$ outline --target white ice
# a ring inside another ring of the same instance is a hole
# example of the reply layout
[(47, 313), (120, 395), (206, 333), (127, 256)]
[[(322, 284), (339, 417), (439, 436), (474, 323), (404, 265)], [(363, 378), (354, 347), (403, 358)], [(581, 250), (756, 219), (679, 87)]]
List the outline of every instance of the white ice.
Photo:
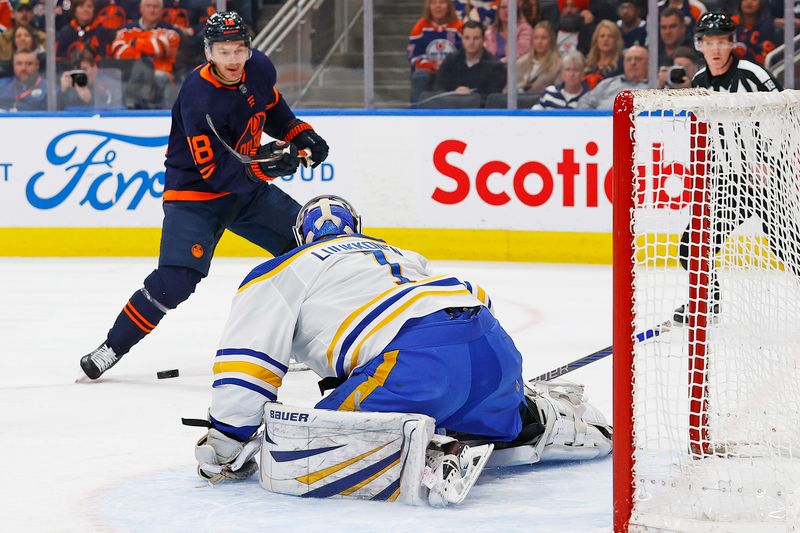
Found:
[[(186, 303), (168, 315), (157, 328), (99, 382), (77, 385), (78, 358), (98, 345), (126, 300), (155, 266), (154, 258), (42, 259), (0, 259), (0, 530), (9, 532), (102, 531), (259, 531), (512, 531), (567, 532), (611, 531), (611, 458), (597, 461), (485, 471), (463, 505), (447, 509), (413, 508), (398, 504), (342, 500), (309, 500), (273, 494), (262, 490), (255, 479), (209, 487), (196, 477), (192, 446), (203, 430), (181, 426), (180, 417), (204, 418), (209, 401), (212, 359), (234, 290), (257, 259), (215, 259), (211, 274)], [(611, 269), (607, 266), (587, 266), (462, 262), (433, 262), (435, 269), (478, 282), (491, 293), (499, 318), (522, 351), (527, 379), (611, 344)], [(589, 398), (611, 419), (611, 361), (607, 358), (570, 374), (568, 378), (586, 385)], [(319, 398), (315, 375), (308, 371), (289, 373), (279, 395), (286, 404), (313, 405)], [(157, 380), (156, 370), (180, 369), (179, 378)]]

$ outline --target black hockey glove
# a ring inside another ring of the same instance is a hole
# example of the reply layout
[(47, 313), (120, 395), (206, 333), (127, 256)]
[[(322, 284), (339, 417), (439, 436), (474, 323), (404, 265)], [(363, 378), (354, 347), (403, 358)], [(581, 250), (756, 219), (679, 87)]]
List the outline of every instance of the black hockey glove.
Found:
[[(328, 143), (318, 134), (313, 129), (310, 125), (300, 120), (295, 119), (288, 125), (284, 139), (293, 143), (301, 150), (306, 149), (310, 151), (310, 156), (312, 163), (312, 167), (316, 167), (320, 164), (327, 158), (329, 151)], [(303, 164), (307, 164), (304, 159)]]
[(257, 157), (266, 156), (273, 158), (275, 160), (263, 162), (252, 162), (246, 167), (248, 176), (256, 182), (269, 181), (277, 177), (290, 175), (295, 173), (300, 163), (297, 147), (290, 142), (282, 141), (273, 141), (273, 142), (260, 146), (256, 155)]

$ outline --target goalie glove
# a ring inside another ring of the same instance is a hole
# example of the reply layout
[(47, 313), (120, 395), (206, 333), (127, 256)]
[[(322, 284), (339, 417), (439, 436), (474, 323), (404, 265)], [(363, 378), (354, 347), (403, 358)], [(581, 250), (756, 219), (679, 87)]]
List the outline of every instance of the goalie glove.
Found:
[(245, 167), (248, 175), (253, 181), (260, 182), (268, 182), (277, 177), (291, 175), (295, 173), (300, 163), (300, 159), (297, 147), (290, 142), (282, 141), (273, 141), (273, 142), (260, 146), (257, 151), (256, 156), (267, 156), (274, 159), (270, 161), (258, 162), (252, 162)]
[(212, 428), (195, 445), (195, 457), (198, 463), (198, 476), (214, 484), (224, 479), (243, 480), (249, 477), (258, 470), (258, 466), (254, 459), (261, 447), (261, 432), (258, 432), (247, 441), (243, 443), (227, 436), (216, 429)]
[(327, 158), (329, 151), (329, 147), (326, 141), (318, 134), (313, 129), (310, 125), (300, 120), (294, 119), (287, 127), (283, 137), (285, 141), (292, 142), (297, 148), (302, 150), (306, 149), (310, 151), (310, 158), (301, 160), (305, 167), (310, 163), (312, 167), (316, 167), (320, 164)]

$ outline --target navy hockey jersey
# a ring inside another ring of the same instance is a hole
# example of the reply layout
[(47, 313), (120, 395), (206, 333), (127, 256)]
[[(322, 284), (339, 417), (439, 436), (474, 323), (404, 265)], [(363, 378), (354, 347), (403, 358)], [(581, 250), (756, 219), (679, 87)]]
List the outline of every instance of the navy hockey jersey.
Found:
[(245, 166), (226, 150), (213, 133), (206, 120), (206, 114), (210, 115), (217, 130), (229, 145), (242, 154), (254, 156), (261, 142), (262, 131), (278, 139), (295, 116), (276, 88), (276, 70), (269, 57), (254, 49), (252, 56), (246, 63), (242, 80), (237, 85), (226, 85), (218, 81), (210, 71), (211, 66), (207, 63), (193, 71), (184, 82), (172, 110), (172, 122), (166, 158), (165, 187), (164, 200), (208, 200), (232, 193), (248, 193), (261, 186), (247, 176)]

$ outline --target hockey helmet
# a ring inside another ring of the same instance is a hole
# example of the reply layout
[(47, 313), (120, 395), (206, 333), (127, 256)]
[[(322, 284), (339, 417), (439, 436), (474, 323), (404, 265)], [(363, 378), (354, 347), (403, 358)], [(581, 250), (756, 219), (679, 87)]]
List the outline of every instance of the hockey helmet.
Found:
[(332, 195), (321, 195), (310, 200), (303, 206), (298, 214), (293, 231), (298, 246), (310, 243), (325, 236), (360, 233), (361, 229), (361, 218), (349, 202), (338, 196)]
[(207, 49), (210, 49), (212, 43), (218, 42), (239, 41), (244, 41), (248, 49), (251, 44), (251, 38), (247, 28), (243, 20), (239, 14), (233, 11), (227, 12), (218, 12), (211, 15), (206, 22), (204, 30), (204, 44)]
[(695, 41), (705, 36), (730, 35), (736, 31), (736, 25), (732, 19), (727, 15), (721, 12), (707, 12), (701, 16), (697, 23), (695, 33)]

